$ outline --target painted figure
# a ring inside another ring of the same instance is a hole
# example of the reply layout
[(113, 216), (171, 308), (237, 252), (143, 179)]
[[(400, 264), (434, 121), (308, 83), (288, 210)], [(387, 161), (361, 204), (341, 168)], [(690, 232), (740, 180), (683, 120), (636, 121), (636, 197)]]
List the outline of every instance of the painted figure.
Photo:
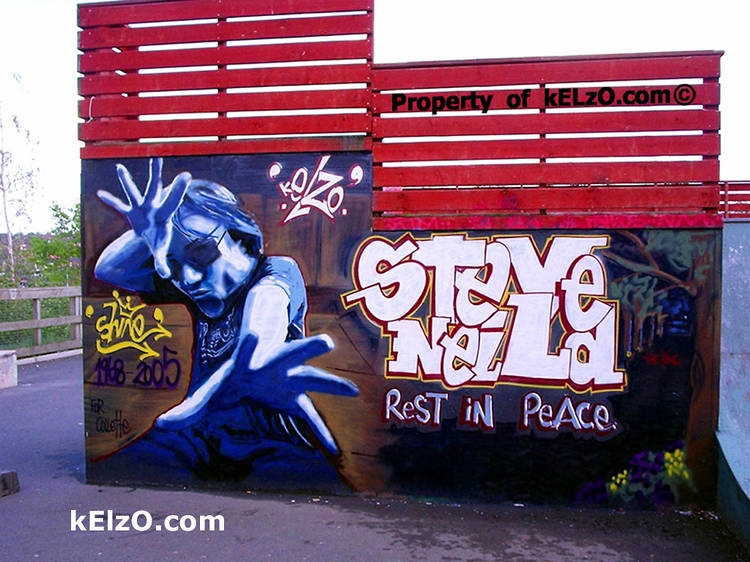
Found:
[(127, 217), (131, 228), (107, 246), (99, 257), (94, 272), (98, 279), (139, 294), (151, 302), (184, 302), (192, 312), (195, 330), (193, 372), (187, 399), (158, 417), (150, 433), (127, 449), (149, 450), (151, 454), (172, 454), (202, 478), (242, 478), (247, 475), (281, 477), (289, 470), (298, 472), (311, 465), (333, 472), (330, 461), (339, 451), (335, 439), (306, 392), (311, 391), (354, 397), (359, 391), (352, 382), (304, 363), (333, 349), (333, 342), (327, 335), (305, 336), (306, 292), (303, 278), (295, 260), (284, 256), (264, 256), (262, 232), (253, 218), (243, 211), (234, 195), (225, 187), (206, 180), (193, 179), (187, 171), (177, 175), (169, 186), (162, 185), (162, 159), (151, 159), (149, 181), (142, 193), (125, 167), (117, 164), (117, 174), (127, 202), (105, 191), (97, 192), (100, 199)]

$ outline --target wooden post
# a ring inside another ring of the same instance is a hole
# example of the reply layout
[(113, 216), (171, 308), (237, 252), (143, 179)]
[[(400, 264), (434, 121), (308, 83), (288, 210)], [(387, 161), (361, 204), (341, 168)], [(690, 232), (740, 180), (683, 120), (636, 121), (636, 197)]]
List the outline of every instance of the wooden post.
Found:
[[(72, 296), (70, 299), (70, 316), (81, 316), (81, 303), (82, 299), (81, 296)], [(70, 336), (71, 340), (75, 341), (81, 339), (82, 335), (82, 326), (80, 323), (72, 322), (70, 328)]]
[[(32, 299), (33, 304), (33, 308), (32, 315), (33, 320), (41, 320), (41, 299), (39, 298)], [(42, 341), (42, 332), (41, 328), (33, 328), (33, 345), (37, 346), (41, 345)]]

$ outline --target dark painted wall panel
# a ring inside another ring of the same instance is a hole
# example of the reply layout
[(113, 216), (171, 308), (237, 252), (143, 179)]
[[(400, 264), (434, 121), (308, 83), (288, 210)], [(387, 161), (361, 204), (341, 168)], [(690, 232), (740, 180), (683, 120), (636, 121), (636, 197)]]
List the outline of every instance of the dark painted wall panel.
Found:
[[(711, 495), (715, 465), (713, 446), (717, 393), (718, 230), (568, 230), (372, 233), (370, 161), (366, 153), (173, 157), (164, 161), (162, 192), (147, 191), (149, 160), (84, 161), (85, 387), (88, 480), (299, 489), (368, 490), (544, 501), (611, 501), (635, 507)], [(115, 165), (119, 163), (132, 172), (131, 201), (162, 208), (153, 214), (173, 237), (168, 245), (149, 235), (148, 216), (127, 221), (128, 208)], [(265, 258), (260, 257), (236, 221), (252, 212), (264, 240)], [(161, 242), (172, 279), (157, 279), (152, 256)], [(95, 194), (101, 189), (121, 199), (108, 205)], [(189, 184), (183, 203), (166, 196)], [(281, 330), (276, 323), (279, 310), (285, 321)]]

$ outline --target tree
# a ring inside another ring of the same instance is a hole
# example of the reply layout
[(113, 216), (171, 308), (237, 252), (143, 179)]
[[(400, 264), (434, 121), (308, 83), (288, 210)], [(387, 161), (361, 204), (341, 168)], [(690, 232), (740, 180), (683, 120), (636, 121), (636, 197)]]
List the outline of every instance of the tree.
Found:
[(28, 252), (26, 256), (27, 268), (33, 271), (37, 280), (34, 285), (45, 286), (76, 285), (80, 283), (80, 258), (81, 254), (80, 233), (81, 215), (79, 202), (72, 208), (67, 210), (62, 208), (59, 204), (52, 204), (51, 209), (55, 223), (49, 235), (32, 235), (28, 241)]
[(629, 231), (620, 231), (619, 234), (627, 244), (620, 246), (621, 251), (606, 250), (601, 253), (625, 272), (610, 282), (609, 296), (620, 301), (625, 320), (625, 344), (628, 352), (639, 351), (652, 345), (656, 335), (662, 335), (664, 322), (669, 319), (674, 330), (682, 320), (675, 317), (679, 312), (671, 298), (676, 290), (682, 291), (687, 299), (694, 299), (706, 284), (712, 267), (709, 238), (685, 230), (647, 230), (638, 235)]
[[(13, 244), (13, 235), (18, 217), (28, 217), (27, 204), (32, 198), (37, 186), (38, 167), (34, 157), (38, 143), (32, 137), (30, 130), (25, 127), (18, 115), (6, 104), (0, 103), (0, 202), (2, 206), (3, 220), (6, 231), (6, 246), (11, 282), (14, 286), (16, 282), (16, 262)], [(20, 86), (20, 78), (14, 74), (15, 82)]]

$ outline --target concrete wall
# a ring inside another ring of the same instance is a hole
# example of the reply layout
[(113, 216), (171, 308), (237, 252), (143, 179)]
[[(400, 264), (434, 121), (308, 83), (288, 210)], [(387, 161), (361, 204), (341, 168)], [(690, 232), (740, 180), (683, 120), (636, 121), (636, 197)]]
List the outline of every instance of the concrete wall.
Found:
[(717, 502), (719, 510), (746, 544), (750, 546), (750, 465), (747, 461), (750, 451), (748, 432), (750, 425), (750, 333), (747, 308), (750, 301), (750, 222), (730, 222), (725, 225), (723, 235), (721, 341), (721, 366), (719, 428), (717, 435), (721, 449)]

